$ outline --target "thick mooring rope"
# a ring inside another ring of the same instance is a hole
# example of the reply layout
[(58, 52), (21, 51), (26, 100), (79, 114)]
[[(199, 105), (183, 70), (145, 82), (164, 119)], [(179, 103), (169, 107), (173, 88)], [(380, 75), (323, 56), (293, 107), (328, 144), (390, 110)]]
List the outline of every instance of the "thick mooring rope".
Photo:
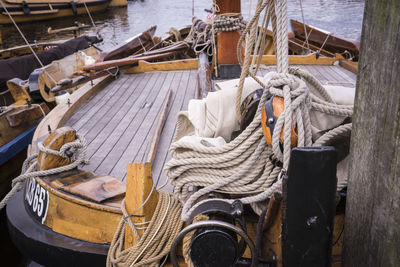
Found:
[[(30, 178), (41, 177), (60, 173), (71, 170), (77, 167), (82, 164), (87, 164), (87, 161), (85, 160), (86, 154), (86, 142), (83, 136), (77, 135), (77, 139), (75, 141), (67, 143), (62, 146), (59, 151), (46, 148), (39, 141), (38, 146), (39, 150), (46, 153), (64, 158), (73, 161), (69, 164), (64, 166), (46, 170), (41, 170), (37, 171), (37, 160), (38, 154), (35, 154), (27, 158), (24, 162), (22, 168), (21, 175), (12, 180), (12, 188), (10, 192), (6, 195), (0, 203), (0, 211), (14, 195), (22, 189), (26, 180)], [(72, 157), (67, 156), (67, 151), (74, 152)]]
[[(197, 202), (201, 197), (211, 192), (218, 192), (233, 195), (233, 199), (222, 199), (230, 203), (239, 198), (244, 204), (250, 204), (258, 215), (262, 210), (259, 203), (270, 197), (273, 192), (281, 187), (281, 178), (285, 173), (290, 163), (291, 139), (291, 126), (296, 125), (298, 139), (297, 146), (312, 146), (311, 124), (309, 113), (311, 109), (327, 114), (347, 117), (352, 115), (352, 106), (336, 105), (323, 86), (308, 72), (295, 68), (288, 68), (288, 55), (286, 0), (266, 1), (259, 0), (255, 14), (246, 27), (242, 36), (250, 32), (247, 48), (253, 48), (256, 40), (256, 32), (254, 28), (258, 23), (258, 18), (264, 9), (269, 13), (273, 26), (277, 55), (278, 73), (270, 74), (268, 81), (262, 81), (249, 71), (250, 67), (251, 51), (246, 50), (237, 96), (236, 105), (240, 107), (244, 78), (248, 74), (260, 83), (264, 89), (255, 117), (248, 127), (237, 137), (229, 143), (219, 147), (208, 147), (196, 145), (192, 143), (177, 140), (171, 145), (170, 150), (172, 160), (165, 165), (165, 172), (174, 188), (174, 192), (185, 202), (182, 213), (182, 219), (187, 221), (195, 208), (208, 200)], [(261, 127), (261, 111), (270, 94), (284, 98), (284, 111), (277, 120), (272, 138), (272, 147), (267, 146)], [(310, 93), (308, 86), (312, 86), (322, 96), (319, 97)], [(178, 119), (177, 132), (186, 126)], [(281, 129), (284, 134), (283, 151), (280, 145)], [(192, 189), (198, 187), (202, 188), (190, 195)], [(240, 111), (237, 118), (241, 120)], [(276, 165), (277, 160), (283, 163)]]
[[(178, 199), (174, 196), (168, 193), (159, 191), (159, 201), (148, 226), (142, 236), (139, 235), (134, 224), (130, 221), (129, 214), (126, 210), (124, 201), (122, 202), (121, 207), (123, 213), (123, 217), (120, 222), (109, 249), (107, 259), (107, 266), (159, 266), (160, 261), (169, 253), (173, 240), (182, 228), (183, 223), (179, 218), (181, 214), (181, 205)], [(125, 242), (125, 233), (126, 223), (131, 228), (135, 235), (137, 241), (135, 245), (124, 250)]]

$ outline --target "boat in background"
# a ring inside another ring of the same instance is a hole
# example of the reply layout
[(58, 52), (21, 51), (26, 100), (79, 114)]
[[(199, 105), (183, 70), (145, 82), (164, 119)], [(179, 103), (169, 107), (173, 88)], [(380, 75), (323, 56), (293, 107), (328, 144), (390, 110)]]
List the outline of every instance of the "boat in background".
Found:
[[(323, 50), (327, 51), (326, 53), (340, 54), (347, 59), (350, 59), (354, 61), (358, 60), (360, 50), (360, 46), (358, 42), (354, 41), (347, 40), (336, 36), (332, 33), (326, 31), (313, 26), (310, 26), (302, 23), (292, 19), (290, 21), (294, 37), (302, 41), (302, 47), (307, 49), (307, 39), (311, 50), (317, 49), (321, 51)], [(300, 44), (297, 40), (292, 37), (290, 39), (293, 43)], [(307, 32), (307, 38), (305, 37)]]
[(56, 0), (0, 0), (2, 1), (0, 9), (0, 25), (11, 24), (12, 22), (8, 16), (7, 11), (17, 23), (20, 23), (46, 20), (87, 14), (88, 12), (93, 13), (103, 12), (110, 7), (122, 7), (127, 6), (127, 0), (92, 0), (78, 1)]
[[(10, 90), (7, 90), (6, 84), (9, 79), (14, 86), (26, 87), (24, 80), (27, 80), (32, 72), (36, 69), (41, 68), (41, 64), (37, 60), (34, 54), (26, 55), (0, 60), (0, 67), (1, 71), (0, 76), (1, 106), (7, 106), (12, 104), (17, 100), (11, 96)], [(103, 41), (96, 36), (88, 36), (84, 35), (77, 38), (71, 39), (50, 49), (39, 52), (36, 54), (43, 65), (47, 65), (55, 60), (59, 60), (80, 50), (84, 50), (101, 41)]]

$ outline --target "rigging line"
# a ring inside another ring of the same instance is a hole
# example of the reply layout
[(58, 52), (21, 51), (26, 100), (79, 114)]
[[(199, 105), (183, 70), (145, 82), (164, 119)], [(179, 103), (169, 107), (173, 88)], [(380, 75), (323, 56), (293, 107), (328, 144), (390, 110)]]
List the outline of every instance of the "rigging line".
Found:
[(306, 42), (308, 50), (310, 50), (308, 39), (308, 37), (305, 23), (303, 10), (302, 1), (303, 0), (299, 0), (300, 4), (300, 8), (302, 17), (302, 21), (305, 33), (306, 38)]
[[(25, 37), (21, 30), (20, 29), (4, 4), (3, 1), (0, 0), (1, 5), (6, 12), (8, 16), (14, 25), (25, 42), (29, 48), (36, 59), (39, 63), (42, 68), (44, 68), (44, 65), (33, 49), (31, 45)], [(44, 69), (44, 71), (55, 84), (57, 84), (57, 83), (53, 77)]]
[(194, 18), (194, 0), (192, 0), (192, 18)]
[(99, 34), (99, 32), (96, 25), (95, 24), (90, 12), (86, 4), (86, 0), (84, 0), (83, 3), (87, 12), (88, 15), (91, 21), (92, 25), (95, 29), (97, 34)]
[(324, 41), (322, 45), (318, 51), (319, 54), (325, 45), (327, 41), (331, 35), (333, 33), (329, 33)]
[[(143, 202), (136, 210), (129, 214), (127, 215), (129, 216), (124, 217), (124, 220), (126, 220), (131, 217), (140, 210), (144, 207), (144, 206), (149, 200), (155, 189), (157, 192), (157, 187), (159, 183), (161, 176), (160, 174), (159, 177), (157, 179), (155, 185), (153, 181), (153, 185), (151, 190), (147, 197)], [(166, 185), (164, 183), (160, 189)]]

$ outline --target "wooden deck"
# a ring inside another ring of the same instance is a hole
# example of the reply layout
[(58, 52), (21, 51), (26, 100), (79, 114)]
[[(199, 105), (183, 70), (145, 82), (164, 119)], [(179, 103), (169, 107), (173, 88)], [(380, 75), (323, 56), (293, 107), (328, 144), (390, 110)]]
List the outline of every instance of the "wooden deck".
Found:
[[(153, 166), (153, 178), (155, 182), (159, 180), (159, 185), (164, 183), (165, 176), (161, 170), (168, 159), (168, 150), (174, 134), (177, 114), (180, 110), (186, 110), (190, 99), (195, 98), (197, 87), (197, 70), (157, 72), (123, 75), (108, 85), (87, 101), (78, 109), (65, 125), (72, 126), (77, 132), (85, 137), (88, 145), (87, 157), (91, 162), (83, 168), (103, 175), (109, 174), (125, 182), (127, 164), (135, 162), (143, 162), (152, 138), (156, 122), (168, 91), (171, 87), (173, 92), (170, 102), (168, 116), (162, 134)], [(356, 75), (338, 66), (321, 66), (309, 65), (302, 67), (309, 71), (324, 84), (328, 82), (339, 83), (349, 86), (349, 82), (355, 84)], [(260, 75), (264, 74), (271, 68), (261, 67)]]

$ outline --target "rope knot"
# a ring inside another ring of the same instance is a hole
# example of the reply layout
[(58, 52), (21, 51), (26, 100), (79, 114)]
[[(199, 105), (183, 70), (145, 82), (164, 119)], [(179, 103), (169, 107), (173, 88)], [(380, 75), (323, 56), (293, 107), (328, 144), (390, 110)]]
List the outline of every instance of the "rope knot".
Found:
[(38, 146), (39, 150), (47, 154), (54, 155), (62, 158), (69, 159), (72, 161), (78, 161), (83, 164), (88, 164), (88, 162), (85, 158), (86, 154), (86, 141), (84, 137), (77, 134), (77, 139), (71, 142), (69, 142), (63, 145), (58, 151), (48, 148), (44, 147), (43, 143), (39, 141)]
[[(309, 90), (305, 82), (295, 75), (286, 73), (273, 73), (269, 78), (268, 84), (270, 93), (275, 96), (283, 98), (284, 104), (284, 110), (278, 117), (272, 137), (272, 149), (275, 155), (283, 164), (283, 168), (287, 169), (290, 159), (290, 151), (292, 147), (299, 146), (310, 146), (312, 142), (310, 124), (309, 112), (311, 108), (311, 99)], [(283, 139), (281, 136), (283, 131)]]
[[(272, 73), (268, 85), (273, 87), (276, 89), (280, 89), (282, 92), (284, 86), (289, 86), (291, 92), (293, 92), (297, 90), (300, 86), (301, 82), (301, 80), (295, 76), (291, 74), (281, 73)], [(275, 91), (276, 94), (273, 95), (275, 95), (283, 97), (283, 93), (278, 93), (278, 91)]]
[[(12, 181), (12, 188), (10, 192), (0, 201), (0, 210), (4, 207), (14, 194), (15, 194), (23, 188), (23, 185), (27, 179), (57, 174), (77, 168), (81, 164), (86, 164), (89, 162), (85, 160), (86, 154), (86, 142), (83, 136), (77, 135), (77, 139), (72, 142), (65, 144), (61, 147), (59, 151), (51, 149), (44, 147), (40, 141), (38, 145), (39, 150), (45, 153), (58, 156), (64, 158), (72, 158), (70, 164), (63, 166), (51, 169), (45, 170), (37, 170), (37, 162), (38, 154), (31, 155), (24, 161), (21, 174)], [(68, 156), (72, 150), (73, 154), (72, 156)]]

